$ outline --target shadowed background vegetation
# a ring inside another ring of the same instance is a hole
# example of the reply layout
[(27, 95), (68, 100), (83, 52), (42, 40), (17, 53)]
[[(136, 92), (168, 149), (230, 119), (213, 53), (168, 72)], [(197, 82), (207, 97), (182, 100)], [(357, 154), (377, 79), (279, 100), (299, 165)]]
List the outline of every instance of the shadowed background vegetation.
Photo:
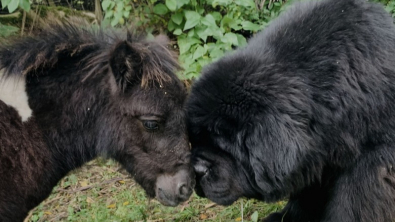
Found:
[[(294, 0), (0, 0), (0, 41), (17, 36), (29, 35), (39, 32), (44, 27), (47, 20), (65, 20), (81, 22), (96, 26), (124, 28), (132, 26), (146, 33), (150, 37), (160, 33), (168, 35), (171, 40), (171, 45), (179, 54), (179, 61), (184, 69), (179, 73), (179, 77), (187, 82), (198, 77), (202, 67), (214, 61), (224, 55), (229, 50), (245, 45), (248, 39), (257, 32), (265, 28), (269, 22), (285, 9)], [(26, 221), (184, 221), (257, 221), (271, 212), (279, 210), (284, 206), (285, 201), (268, 204), (253, 200), (241, 199), (231, 206), (227, 207), (219, 206), (206, 199), (200, 198), (194, 194), (187, 202), (180, 206), (173, 208), (161, 206), (156, 200), (149, 200), (142, 190), (118, 164), (110, 160), (99, 159), (91, 162), (82, 168), (71, 173), (58, 184), (49, 198), (32, 211)], [(383, 4), (390, 14), (395, 15), (395, 0), (374, 0)]]

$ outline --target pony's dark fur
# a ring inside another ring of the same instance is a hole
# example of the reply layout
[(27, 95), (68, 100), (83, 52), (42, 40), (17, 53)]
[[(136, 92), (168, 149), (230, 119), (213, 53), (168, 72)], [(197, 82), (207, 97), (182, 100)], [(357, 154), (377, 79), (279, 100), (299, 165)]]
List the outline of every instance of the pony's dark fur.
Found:
[(283, 198), (290, 198), (284, 210), (271, 215), (264, 221), (271, 222), (324, 222), (387, 222), (395, 220), (395, 82), (395, 28), (392, 17), (379, 4), (360, 0), (321, 0), (299, 2), (270, 24), (266, 29), (250, 40), (248, 46), (238, 50), (207, 67), (198, 81), (193, 85), (187, 106), (189, 135), (192, 146), (192, 159), (197, 176), (197, 193), (221, 204), (229, 205), (242, 196), (255, 198), (266, 201), (277, 201)]
[(37, 36), (19, 39), (0, 46), (0, 68), (4, 73), (2, 82), (14, 77), (26, 81), (26, 91), (32, 116), (23, 123), (17, 111), (0, 100), (0, 221), (22, 221), (30, 210), (47, 197), (58, 181), (70, 171), (80, 166), (99, 155), (112, 158), (120, 162), (151, 197), (155, 196), (165, 205), (175, 205), (188, 198), (194, 185), (194, 178), (189, 163), (190, 150), (185, 127), (183, 105), (186, 95), (186, 90), (174, 72), (178, 66), (173, 54), (161, 42), (145, 40), (140, 36), (127, 32), (104, 31), (100, 29), (80, 28), (70, 24), (52, 25)]

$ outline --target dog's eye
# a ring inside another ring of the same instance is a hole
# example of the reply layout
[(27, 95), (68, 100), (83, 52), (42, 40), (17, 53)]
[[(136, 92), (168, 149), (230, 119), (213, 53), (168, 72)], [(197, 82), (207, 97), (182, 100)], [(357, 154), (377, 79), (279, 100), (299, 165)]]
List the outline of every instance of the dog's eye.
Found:
[(152, 131), (157, 130), (159, 127), (159, 125), (157, 121), (153, 120), (146, 120), (148, 121), (143, 121), (143, 125), (147, 130)]

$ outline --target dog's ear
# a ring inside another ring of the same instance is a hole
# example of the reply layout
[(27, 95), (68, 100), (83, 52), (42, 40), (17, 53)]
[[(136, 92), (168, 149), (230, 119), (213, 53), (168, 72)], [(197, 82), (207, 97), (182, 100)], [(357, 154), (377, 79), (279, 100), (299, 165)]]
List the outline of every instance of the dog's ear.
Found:
[(246, 135), (245, 145), (248, 152), (250, 165), (253, 170), (256, 184), (263, 191), (267, 194), (272, 193), (277, 193), (285, 188), (287, 180), (295, 170), (299, 170), (298, 168), (309, 149), (308, 139), (303, 125), (292, 119), (288, 115), (272, 114), (268, 115), (262, 115), (249, 125), (248, 133)]

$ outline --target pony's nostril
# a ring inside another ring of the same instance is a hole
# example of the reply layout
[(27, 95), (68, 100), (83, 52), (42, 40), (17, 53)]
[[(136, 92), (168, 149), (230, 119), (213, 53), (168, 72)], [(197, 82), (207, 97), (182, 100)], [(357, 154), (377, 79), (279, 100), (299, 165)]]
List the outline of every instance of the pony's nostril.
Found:
[(179, 188), (179, 192), (180, 196), (185, 196), (189, 194), (189, 190), (186, 184), (182, 184)]

